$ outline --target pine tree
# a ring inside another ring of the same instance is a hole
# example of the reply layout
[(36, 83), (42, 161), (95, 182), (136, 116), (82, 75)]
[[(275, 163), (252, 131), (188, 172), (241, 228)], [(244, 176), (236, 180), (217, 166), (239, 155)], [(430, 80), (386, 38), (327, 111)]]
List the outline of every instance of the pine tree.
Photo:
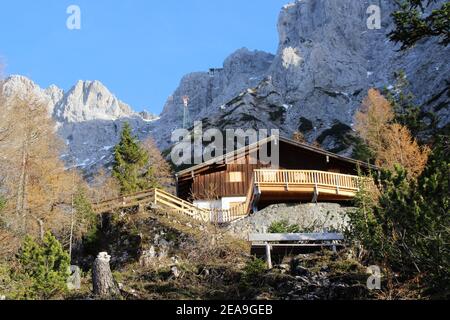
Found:
[(416, 224), (420, 237), (413, 236), (410, 242), (416, 244), (415, 251), (419, 266), (423, 269), (427, 271), (427, 276), (433, 287), (450, 292), (450, 251), (449, 247), (450, 239), (450, 197), (449, 193), (450, 181), (450, 148), (448, 137), (438, 137), (435, 147), (424, 172), (418, 181), (418, 186), (417, 191), (410, 203), (414, 203), (414, 211), (416, 218)]
[(83, 187), (79, 187), (76, 192), (74, 196), (73, 202), (74, 210), (74, 215), (72, 218), (71, 225), (70, 248), (69, 252), (71, 255), (72, 251), (73, 244), (82, 239), (89, 243), (95, 240), (97, 235), (97, 231), (98, 217), (93, 210), (92, 205), (90, 201), (87, 196), (87, 190)]
[(148, 163), (149, 157), (147, 152), (139, 145), (137, 137), (132, 135), (132, 130), (129, 124), (125, 122), (119, 143), (115, 148), (115, 159), (113, 169), (113, 176), (118, 180), (122, 194), (127, 194), (149, 189), (151, 186), (148, 179), (151, 172), (146, 168)]
[(392, 15), (396, 27), (389, 35), (391, 41), (402, 43), (402, 50), (408, 49), (416, 44), (420, 40), (432, 37), (438, 38), (443, 46), (447, 46), (450, 41), (449, 23), (450, 19), (450, 2), (442, 3), (441, 7), (436, 7), (428, 13), (427, 9), (436, 4), (439, 0), (404, 0), (399, 2), (399, 10), (395, 11)]
[(32, 280), (32, 284), (28, 291), (29, 298), (37, 298), (48, 299), (56, 296), (64, 292), (66, 288), (66, 284), (69, 274), (70, 258), (67, 252), (64, 251), (60, 242), (50, 233), (46, 233), (41, 245), (28, 236), (25, 240), (19, 255), (19, 261), (23, 270), (24, 274)]

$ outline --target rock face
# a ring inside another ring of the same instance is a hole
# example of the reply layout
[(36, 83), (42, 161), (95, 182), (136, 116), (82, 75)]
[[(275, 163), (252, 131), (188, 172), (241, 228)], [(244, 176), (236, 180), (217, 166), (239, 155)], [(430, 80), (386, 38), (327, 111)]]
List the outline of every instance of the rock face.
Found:
[(268, 230), (271, 225), (275, 222), (286, 221), (291, 225), (297, 225), (305, 232), (321, 232), (326, 231), (330, 232), (334, 231), (343, 232), (348, 228), (348, 219), (347, 212), (353, 208), (344, 208), (340, 204), (325, 203), (311, 204), (300, 204), (296, 205), (280, 204), (273, 205), (250, 216), (231, 224), (227, 229), (237, 236), (246, 240), (249, 233), (262, 233)]
[(219, 116), (221, 111), (225, 109), (227, 104), (240, 94), (257, 85), (263, 80), (275, 57), (271, 54), (259, 51), (253, 51), (243, 48), (230, 55), (224, 62), (223, 68), (217, 69), (212, 69), (208, 72), (199, 72), (186, 75), (181, 81), (179, 86), (176, 90), (173, 95), (169, 97), (165, 105), (160, 119), (155, 125), (155, 136), (161, 148), (166, 149), (170, 147), (171, 143), (171, 134), (173, 130), (182, 128), (183, 122), (183, 97), (186, 96), (190, 97), (189, 106), (188, 123), (191, 127), (194, 121)]
[(202, 121), (204, 129), (212, 127), (222, 129), (280, 129), (282, 135), (290, 137), (294, 131), (301, 131), (310, 142), (316, 140), (330, 151), (347, 155), (352, 152), (353, 117), (370, 87), (395, 90), (396, 73), (403, 70), (412, 85), (411, 89), (425, 112), (434, 112), (439, 128), (450, 124), (449, 100), (450, 48), (438, 45), (436, 38), (422, 41), (412, 49), (398, 53), (399, 46), (389, 42), (386, 35), (394, 27), (390, 15), (395, 8), (392, 0), (376, 0), (382, 11), (382, 29), (370, 31), (367, 26), (367, 8), (374, 3), (367, 0), (302, 0), (282, 7), (278, 23), (279, 46), (275, 55), (269, 53), (239, 49), (228, 57), (221, 68), (187, 74), (181, 81), (179, 86), (166, 102), (162, 114), (158, 117), (145, 113), (137, 114), (127, 105), (118, 99), (98, 81), (80, 81), (66, 93), (54, 85), (44, 90), (25, 77), (13, 76), (6, 80), (5, 92), (13, 93), (30, 91), (43, 98), (50, 114), (57, 120), (60, 135), (67, 142), (68, 150), (63, 156), (68, 165), (80, 167), (90, 173), (101, 167), (109, 165), (112, 159), (112, 148), (117, 142), (123, 121), (129, 121), (139, 138), (153, 137), (163, 152), (171, 148), (171, 132), (183, 126), (183, 96), (189, 96), (188, 127), (196, 121)]
[(51, 86), (45, 90), (42, 89), (31, 80), (23, 76), (11, 76), (4, 82), (3, 87), (3, 91), (6, 96), (17, 96), (24, 99), (28, 95), (32, 95), (40, 100), (47, 108), (50, 115), (52, 115), (54, 111), (56, 105), (62, 98), (64, 94), (63, 91), (55, 86)]
[(54, 117), (59, 120), (70, 123), (77, 123), (95, 120), (101, 120), (114, 121), (120, 118), (131, 117), (134, 113), (129, 106), (117, 99), (104, 85), (97, 81), (80, 81), (65, 94), (57, 103), (54, 113)]
[(286, 137), (298, 130), (304, 133), (309, 141), (317, 140), (330, 151), (349, 154), (352, 146), (345, 139), (352, 134), (353, 116), (370, 88), (393, 88), (397, 71), (404, 70), (412, 85), (412, 90), (425, 111), (433, 111), (437, 114), (441, 127), (449, 123), (448, 91), (449, 57), (449, 49), (438, 45), (436, 40), (423, 41), (414, 48), (404, 52), (396, 52), (400, 48), (387, 40), (387, 33), (394, 27), (389, 14), (395, 9), (393, 2), (388, 0), (376, 1), (382, 11), (382, 29), (370, 31), (367, 26), (367, 9), (374, 1), (349, 0), (337, 1), (315, 0), (301, 0), (283, 7), (278, 23), (279, 37), (279, 47), (276, 56), (240, 49), (225, 61), (223, 70), (209, 74), (197, 73), (185, 77), (173, 96), (169, 98), (156, 130), (161, 149), (170, 147), (168, 124), (171, 129), (182, 126), (182, 95), (193, 96), (190, 106), (191, 121), (208, 119), (207, 125), (221, 128), (279, 128)]
[(84, 170), (89, 174), (97, 171), (104, 166), (108, 168), (112, 160), (112, 152), (119, 139), (122, 126), (125, 121), (129, 122), (134, 129), (134, 133), (142, 139), (150, 137), (150, 127), (157, 117), (146, 112), (139, 114), (135, 113), (130, 107), (118, 99), (103, 85), (97, 81), (80, 81), (67, 92), (53, 85), (46, 89), (42, 89), (32, 81), (22, 76), (11, 76), (5, 80), (3, 89), (6, 96), (18, 95), (23, 97), (27, 94), (32, 94), (40, 100), (45, 105), (57, 124), (58, 134), (66, 144), (66, 148), (61, 156), (66, 163), (68, 167), (77, 167)]

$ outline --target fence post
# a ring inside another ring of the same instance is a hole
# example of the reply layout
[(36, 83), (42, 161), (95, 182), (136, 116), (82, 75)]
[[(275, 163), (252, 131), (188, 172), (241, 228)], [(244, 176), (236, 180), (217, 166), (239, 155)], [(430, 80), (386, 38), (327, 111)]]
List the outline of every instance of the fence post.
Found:
[(341, 176), (337, 175), (335, 177), (337, 192), (337, 195), (339, 195), (340, 191), (340, 177)]
[(273, 268), (271, 256), (271, 247), (269, 243), (267, 242), (265, 242), (266, 250), (266, 260), (268, 268), (271, 269)]

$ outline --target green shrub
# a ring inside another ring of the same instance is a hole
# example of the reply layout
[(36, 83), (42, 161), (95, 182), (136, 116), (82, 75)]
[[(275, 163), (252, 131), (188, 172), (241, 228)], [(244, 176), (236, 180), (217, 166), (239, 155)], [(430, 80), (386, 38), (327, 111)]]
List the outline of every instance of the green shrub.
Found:
[(243, 274), (241, 280), (241, 284), (245, 287), (250, 287), (256, 283), (267, 270), (267, 266), (266, 262), (260, 259), (255, 258), (247, 262), (247, 263), (243, 270)]
[(21, 272), (20, 271), (20, 266), (17, 270), (13, 263), (4, 263), (0, 265), (0, 296), (4, 296), (10, 300), (33, 299), (34, 295), (30, 294), (31, 291), (30, 288), (33, 282), (33, 280), (27, 275)]
[(31, 283), (24, 297), (28, 299), (48, 299), (60, 296), (65, 292), (67, 279), (69, 275), (70, 258), (67, 252), (64, 251), (61, 244), (51, 233), (47, 233), (40, 244), (28, 236), (24, 242), (20, 251), (18, 258), (21, 268), (21, 274), (16, 275), (16, 278), (28, 278)]
[(450, 177), (450, 149), (447, 142), (437, 144), (430, 158), (426, 169), (417, 181), (411, 181), (403, 168), (397, 167), (393, 172), (384, 171), (381, 176), (382, 193), (377, 202), (372, 198), (369, 192), (362, 190), (356, 199), (357, 210), (350, 214), (351, 226), (351, 234), (356, 241), (362, 244), (369, 254), (370, 263), (379, 263), (391, 269), (400, 274), (405, 278), (420, 276), (424, 278), (426, 287), (433, 289), (433, 294), (442, 294), (447, 295), (450, 290), (450, 251), (448, 245), (450, 241), (450, 198), (448, 193)]
[(268, 231), (270, 233), (300, 233), (301, 229), (299, 225), (295, 224), (290, 224), (288, 220), (284, 220), (280, 221), (277, 221), (272, 223), (269, 228)]

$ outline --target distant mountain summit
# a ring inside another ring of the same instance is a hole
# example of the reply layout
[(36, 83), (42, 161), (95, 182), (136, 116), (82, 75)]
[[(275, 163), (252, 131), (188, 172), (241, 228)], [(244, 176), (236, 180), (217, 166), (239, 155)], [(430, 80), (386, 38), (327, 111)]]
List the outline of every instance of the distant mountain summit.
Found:
[(302, 0), (282, 7), (278, 23), (279, 45), (276, 54), (242, 48), (231, 54), (221, 66), (206, 71), (190, 73), (182, 78), (178, 87), (168, 99), (159, 118), (146, 112), (136, 113), (126, 104), (122, 102), (98, 81), (80, 81), (66, 93), (55, 85), (43, 90), (26, 77), (14, 76), (7, 79), (4, 90), (8, 93), (32, 91), (43, 99), (50, 113), (58, 123), (60, 136), (66, 141), (69, 150), (62, 156), (69, 166), (78, 166), (90, 173), (101, 167), (110, 166), (113, 146), (117, 143), (123, 122), (128, 121), (134, 129), (134, 133), (143, 139), (152, 135), (162, 151), (168, 151), (172, 147), (171, 136), (173, 130), (183, 127), (183, 96), (189, 96), (189, 125), (196, 121), (203, 121), (204, 128), (213, 127), (221, 129), (280, 129), (282, 135), (289, 137), (296, 131), (302, 132), (309, 141), (318, 141), (324, 148), (337, 153), (348, 155), (352, 152), (353, 119), (369, 88), (394, 89), (396, 73), (403, 70), (411, 84), (411, 88), (424, 112), (435, 115), (433, 121), (441, 128), (450, 124), (449, 98), (450, 48), (439, 45), (436, 39), (423, 40), (410, 50), (399, 52), (399, 47), (388, 40), (387, 35), (394, 26), (389, 14), (396, 8), (392, 0), (379, 0), (375, 2), (382, 8), (382, 30), (371, 30), (367, 28), (367, 8), (374, 3), (368, 0)]
[(57, 124), (58, 133), (65, 143), (67, 147), (61, 156), (66, 163), (68, 167), (77, 167), (84, 170), (89, 174), (104, 166), (108, 167), (112, 160), (112, 150), (118, 140), (123, 121), (128, 121), (136, 130), (136, 134), (143, 138), (148, 137), (150, 133), (149, 127), (158, 117), (149, 113), (136, 113), (126, 104), (121, 101), (114, 95), (99, 81), (78, 81), (71, 89), (66, 92), (56, 86), (52, 85), (46, 89), (41, 88), (31, 80), (23, 76), (13, 75), (4, 80), (3, 87), (4, 93), (8, 96), (18, 95), (23, 97), (30, 93), (41, 101), (46, 107)]
[(103, 120), (114, 121), (126, 117), (131, 117), (136, 115), (129, 106), (118, 99), (99, 81), (78, 81), (77, 84), (70, 89), (57, 104), (55, 111), (55, 117), (60, 120), (75, 123), (96, 120)]
[(54, 116), (55, 120), (62, 122), (76, 123), (95, 120), (103, 120), (114, 121), (122, 118), (135, 116), (137, 115), (129, 106), (118, 99), (99, 81), (79, 81), (67, 92), (53, 85), (46, 89), (42, 89), (31, 80), (23, 76), (18, 75), (14, 75), (7, 78), (4, 83), (5, 93), (8, 95), (16, 94), (23, 95), (24, 92), (31, 93), (40, 98), (48, 104), (49, 112)]

